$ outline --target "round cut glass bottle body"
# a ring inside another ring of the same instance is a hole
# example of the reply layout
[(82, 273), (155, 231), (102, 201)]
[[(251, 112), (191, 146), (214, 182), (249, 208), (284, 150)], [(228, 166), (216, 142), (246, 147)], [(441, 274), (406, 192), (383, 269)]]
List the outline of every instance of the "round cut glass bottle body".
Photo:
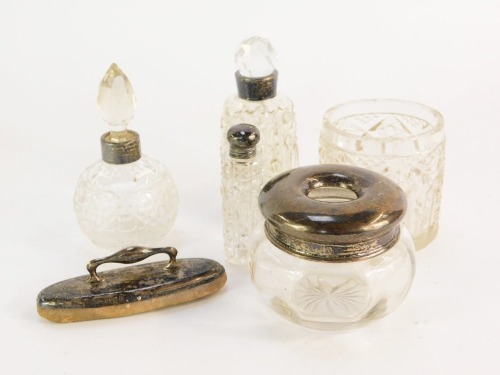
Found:
[(110, 164), (100, 160), (87, 168), (81, 175), (77, 185), (74, 200), (74, 207), (78, 222), (83, 231), (97, 246), (110, 250), (115, 250), (131, 246), (155, 246), (162, 237), (166, 235), (173, 225), (177, 213), (178, 197), (174, 182), (169, 173), (162, 164), (143, 155), (139, 160), (126, 164)]
[(405, 228), (401, 227), (400, 238), (393, 247), (381, 254), (372, 258), (349, 262), (334, 263), (311, 260), (285, 252), (274, 245), (263, 235), (258, 246), (251, 256), (250, 269), (252, 280), (262, 296), (272, 309), (290, 321), (310, 328), (321, 329), (348, 329), (361, 326), (388, 314), (401, 304), (410, 288), (415, 270), (414, 247), (411, 237)]

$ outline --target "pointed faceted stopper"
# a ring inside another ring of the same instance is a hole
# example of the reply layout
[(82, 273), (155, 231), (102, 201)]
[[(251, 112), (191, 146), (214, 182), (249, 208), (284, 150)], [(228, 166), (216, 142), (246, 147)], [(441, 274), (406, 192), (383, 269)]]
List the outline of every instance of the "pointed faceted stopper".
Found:
[(127, 77), (118, 66), (115, 62), (109, 67), (100, 84), (98, 93), (97, 104), (103, 118), (111, 127), (112, 133), (125, 132), (129, 121), (133, 118), (135, 110), (135, 105), (136, 101), (132, 86)]
[(238, 69), (241, 75), (245, 77), (255, 78), (268, 76), (268, 75), (272, 74), (275, 69), (275, 52), (273, 47), (268, 40), (257, 36), (254, 36), (242, 42), (239, 49), (236, 54), (235, 57)]

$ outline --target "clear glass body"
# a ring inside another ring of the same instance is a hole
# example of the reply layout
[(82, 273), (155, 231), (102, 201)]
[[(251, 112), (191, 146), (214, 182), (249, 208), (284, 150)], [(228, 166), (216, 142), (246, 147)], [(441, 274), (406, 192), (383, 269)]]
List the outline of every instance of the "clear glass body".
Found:
[(315, 329), (346, 329), (358, 327), (388, 314), (401, 304), (410, 288), (415, 270), (414, 247), (412, 239), (407, 230), (402, 227), (399, 240), (392, 248), (380, 255), (366, 260), (342, 263), (320, 262), (298, 257), (285, 252), (276, 247), (263, 235), (259, 244), (251, 256), (250, 263), (252, 281), (268, 304), (278, 313), (292, 322)]
[(256, 230), (264, 222), (258, 206), (258, 196), (263, 183), (261, 170), (262, 166), (257, 153), (257, 156), (250, 159), (233, 159), (228, 154), (223, 162), (222, 173), (222, 183), (221, 187), (223, 202), (223, 230), (225, 259), (231, 263), (240, 265), (248, 263), (249, 251), (252, 247), (253, 236)]
[(296, 131), (296, 124), (292, 101), (286, 97), (278, 94), (275, 98), (259, 101), (251, 101), (242, 99), (236, 95), (230, 97), (225, 101), (221, 122), (221, 160), (224, 160), (229, 151), (229, 145), (226, 139), (227, 130), (235, 124), (245, 123), (256, 126), (260, 132), (260, 141), (257, 146), (257, 153), (261, 158), (263, 181), (267, 181), (277, 174), (297, 166), (298, 162), (298, 149)]
[(74, 208), (79, 225), (90, 240), (100, 247), (114, 251), (130, 246), (156, 246), (158, 241), (172, 228), (177, 213), (178, 197), (174, 182), (169, 173), (161, 163), (146, 156), (142, 156), (139, 160), (132, 163), (118, 165), (105, 163), (101, 159), (87, 168), (79, 178), (74, 198)]
[(436, 111), (428, 107), (412, 102), (382, 99), (350, 102), (332, 108), (325, 114), (320, 139), (320, 163), (348, 164), (367, 168), (387, 176), (400, 185), (408, 197), (408, 209), (404, 223), (412, 235), (417, 249), (421, 249), (431, 242), (437, 235), (445, 157), (445, 139), (442, 116)]

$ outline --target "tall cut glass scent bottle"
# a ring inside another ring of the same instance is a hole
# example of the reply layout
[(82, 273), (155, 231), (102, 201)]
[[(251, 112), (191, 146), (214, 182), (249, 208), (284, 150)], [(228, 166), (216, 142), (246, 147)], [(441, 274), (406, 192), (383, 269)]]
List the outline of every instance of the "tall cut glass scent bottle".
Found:
[(223, 224), (224, 246), (226, 260), (234, 264), (247, 264), (249, 251), (252, 247), (252, 237), (263, 220), (258, 207), (258, 195), (263, 184), (260, 155), (255, 151), (260, 139), (260, 132), (255, 126), (247, 124), (240, 124), (231, 127), (227, 133), (227, 140), (229, 144), (229, 153), (223, 158), (222, 174)]
[(132, 87), (127, 77), (116, 64), (112, 64), (106, 73), (100, 85), (97, 102), (98, 106), (105, 121), (110, 125), (111, 129), (101, 137), (102, 160), (97, 161), (86, 169), (79, 178), (74, 198), (74, 208), (79, 225), (92, 242), (103, 248), (114, 250), (134, 245), (153, 246), (170, 230), (176, 217), (178, 202), (177, 192), (173, 181), (169, 173), (162, 164), (141, 154), (139, 134), (127, 129), (128, 122), (133, 118), (135, 107), (135, 98)]
[(278, 73), (274, 66), (274, 49), (268, 41), (259, 37), (253, 37), (247, 40), (243, 41), (236, 55), (238, 70), (235, 74), (239, 94), (230, 97), (225, 101), (221, 122), (222, 133), (221, 146), (221, 158), (223, 159), (228, 152), (228, 145), (225, 139), (228, 130), (232, 125), (242, 123), (252, 124), (259, 129), (262, 139), (257, 148), (262, 159), (262, 170), (265, 182), (277, 174), (294, 167), (298, 164), (298, 152), (295, 116), (292, 101), (286, 97), (277, 93), (277, 81)]

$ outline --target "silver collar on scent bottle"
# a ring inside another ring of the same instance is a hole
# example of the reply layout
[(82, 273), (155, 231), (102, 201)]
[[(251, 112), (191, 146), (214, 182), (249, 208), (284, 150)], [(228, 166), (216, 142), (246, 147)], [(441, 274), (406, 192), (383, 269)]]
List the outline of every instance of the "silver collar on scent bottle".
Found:
[(238, 71), (235, 73), (239, 98), (252, 101), (258, 101), (270, 99), (276, 96), (277, 88), (278, 71), (274, 70), (270, 75), (261, 77), (248, 77), (244, 76)]
[(141, 157), (140, 138), (138, 133), (130, 130), (127, 130), (122, 138), (118, 142), (112, 138), (111, 132), (108, 132), (102, 135), (101, 140), (101, 144), (102, 160), (107, 163), (114, 164), (126, 164), (134, 162), (140, 159)]

